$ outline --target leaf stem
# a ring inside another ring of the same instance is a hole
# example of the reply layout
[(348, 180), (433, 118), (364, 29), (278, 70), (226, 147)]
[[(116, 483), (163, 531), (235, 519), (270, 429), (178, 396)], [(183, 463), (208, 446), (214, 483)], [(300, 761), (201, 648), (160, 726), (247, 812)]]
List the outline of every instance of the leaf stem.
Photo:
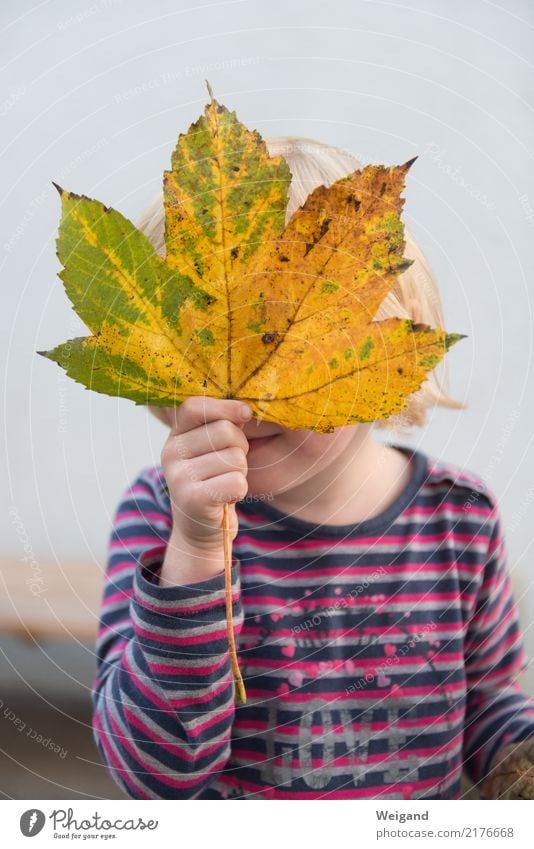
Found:
[(246, 704), (246, 692), (239, 666), (237, 655), (233, 623), (232, 602), (231, 555), (231, 548), (229, 538), (229, 519), (228, 504), (224, 502), (223, 511), (223, 528), (224, 550), (225, 572), (225, 585), (226, 617), (229, 649), (231, 666), (235, 685), (235, 704)]

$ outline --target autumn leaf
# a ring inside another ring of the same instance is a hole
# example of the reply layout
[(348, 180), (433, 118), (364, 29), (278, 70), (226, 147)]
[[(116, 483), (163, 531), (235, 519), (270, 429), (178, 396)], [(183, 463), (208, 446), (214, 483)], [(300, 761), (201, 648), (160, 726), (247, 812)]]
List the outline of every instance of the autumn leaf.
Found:
[(259, 132), (246, 128), (233, 113), (212, 96), (202, 116), (180, 135), (163, 181), (166, 255), (162, 260), (149, 241), (125, 216), (99, 201), (59, 188), (62, 212), (56, 250), (63, 267), (59, 275), (74, 308), (93, 335), (70, 340), (40, 354), (58, 363), (74, 380), (97, 392), (129, 398), (137, 404), (175, 406), (191, 395), (241, 399), (250, 404), (256, 416), (288, 427), (330, 431), (336, 426), (384, 418), (400, 411), (446, 352), (462, 335), (399, 318), (373, 320), (379, 307), (397, 277), (413, 263), (404, 257), (404, 227), (400, 217), (406, 175), (415, 159), (398, 166), (369, 165), (330, 185), (316, 188), (284, 227), (291, 173), (283, 156), (270, 157)]

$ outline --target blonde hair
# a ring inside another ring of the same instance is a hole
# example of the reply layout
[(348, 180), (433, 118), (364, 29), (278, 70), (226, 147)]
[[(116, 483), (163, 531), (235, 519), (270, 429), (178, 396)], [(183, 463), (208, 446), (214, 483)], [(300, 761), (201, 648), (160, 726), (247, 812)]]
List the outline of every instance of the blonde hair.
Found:
[[(310, 138), (298, 136), (264, 137), (270, 156), (282, 155), (288, 164), (292, 175), (289, 191), (289, 200), (286, 213), (286, 225), (295, 210), (304, 203), (309, 193), (320, 184), (328, 185), (363, 167), (362, 163), (349, 152)], [(445, 330), (442, 304), (437, 284), (427, 261), (407, 226), (404, 226), (406, 248), (403, 255), (416, 261), (397, 278), (378, 310), (373, 320), (381, 320), (391, 317), (406, 318)], [(376, 421), (374, 426), (388, 429), (397, 434), (405, 433), (413, 426), (421, 426), (426, 423), (428, 410), (435, 405), (455, 409), (465, 409), (467, 405), (449, 396), (447, 363), (445, 356), (430, 373), (419, 389), (408, 397), (406, 406), (397, 414)], [(163, 197), (161, 193), (155, 197), (142, 214), (137, 225), (148, 237), (158, 254), (165, 256)], [(161, 421), (168, 424), (162, 407), (150, 406), (150, 411)]]

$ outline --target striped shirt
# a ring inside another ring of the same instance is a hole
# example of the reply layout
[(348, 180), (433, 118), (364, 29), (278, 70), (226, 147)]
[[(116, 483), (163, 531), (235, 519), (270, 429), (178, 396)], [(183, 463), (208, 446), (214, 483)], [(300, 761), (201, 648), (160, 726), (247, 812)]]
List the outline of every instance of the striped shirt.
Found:
[(161, 466), (145, 468), (123, 494), (113, 520), (97, 641), (97, 672), (93, 687), (93, 734), (100, 753), (112, 776), (129, 797), (145, 799), (364, 799), (459, 799), (462, 767), (476, 784), (483, 779), (499, 746), (534, 736), (534, 703), (515, 681), (527, 664), (508, 572), (507, 553), (500, 511), (493, 492), (478, 476), (403, 445), (388, 443), (411, 457), (412, 480), (381, 514), (352, 525), (318, 525), (281, 512), (265, 498), (247, 496), (236, 504), (239, 526), (233, 545), (232, 580), (235, 628), (240, 666), (247, 691), (247, 704), (235, 707), (226, 629), (223, 573), (187, 586), (159, 586), (158, 574), (172, 527), (171, 502)]

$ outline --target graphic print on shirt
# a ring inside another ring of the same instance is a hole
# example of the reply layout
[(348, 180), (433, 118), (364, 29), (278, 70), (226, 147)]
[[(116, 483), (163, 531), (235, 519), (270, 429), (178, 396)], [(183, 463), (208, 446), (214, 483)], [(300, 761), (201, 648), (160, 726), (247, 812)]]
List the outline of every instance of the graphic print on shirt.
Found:
[[(378, 788), (391, 785), (379, 798), (414, 798), (414, 786), (429, 776), (424, 757), (411, 751), (418, 748), (410, 726), (428, 719), (429, 709), (425, 699), (394, 696), (399, 687), (394, 682), (394, 673), (402, 658), (413, 658), (419, 676), (426, 669), (436, 693), (442, 693), (440, 710), (445, 737), (454, 738), (454, 723), (449, 720), (450, 710), (459, 709), (450, 689), (444, 690), (444, 683), (451, 673), (439, 670), (439, 654), (435, 649), (434, 630), (438, 627), (434, 621), (419, 627), (415, 634), (397, 623), (405, 639), (394, 644), (355, 626), (344, 616), (345, 631), (351, 638), (349, 659), (341, 660), (329, 630), (314, 628), (305, 636), (295, 635), (295, 615), (293, 611), (272, 621), (270, 615), (256, 616), (258, 627), (248, 628), (245, 622), (238, 641), (241, 647), (241, 668), (248, 690), (254, 691), (254, 683), (258, 676), (258, 666), (252, 661), (277, 655), (288, 676), (271, 695), (261, 701), (255, 698), (237, 711), (234, 726), (237, 744), (229, 768), (239, 775), (241, 733), (247, 734), (247, 717), (257, 716), (260, 710), (265, 717), (264, 750), (257, 753), (256, 764), (262, 785), (292, 792), (324, 791), (325, 799), (333, 791), (370, 788), (376, 798)], [(440, 775), (434, 772), (435, 780), (442, 784), (461, 768), (458, 746), (453, 755), (441, 758)], [(328, 689), (329, 675), (339, 684), (340, 676), (345, 684), (345, 692), (334, 691), (331, 698), (314, 694), (316, 689)], [(376, 614), (376, 606), (358, 606), (357, 616), (362, 622), (369, 621), (370, 614)], [(332, 658), (307, 666), (308, 675), (302, 674), (303, 658), (315, 656)], [(227, 798), (237, 798), (247, 794), (233, 787)], [(299, 657), (293, 672), (291, 657)], [(242, 763), (250, 762), (248, 753)], [(223, 776), (218, 785), (225, 785)]]

